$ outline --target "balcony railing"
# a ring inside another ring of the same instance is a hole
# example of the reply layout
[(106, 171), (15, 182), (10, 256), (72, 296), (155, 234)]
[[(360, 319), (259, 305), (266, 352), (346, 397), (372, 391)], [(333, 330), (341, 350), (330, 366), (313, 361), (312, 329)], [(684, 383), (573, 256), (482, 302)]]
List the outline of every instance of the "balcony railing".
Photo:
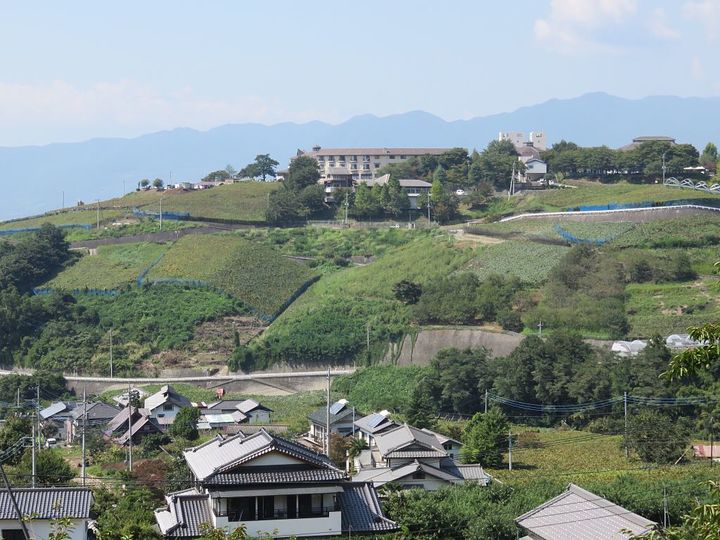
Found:
[(340, 511), (339, 503), (331, 506), (323, 506), (315, 507), (290, 513), (286, 510), (276, 510), (272, 512), (264, 512), (257, 516), (253, 514), (252, 516), (246, 515), (244, 517), (242, 511), (233, 511), (217, 514), (217, 517), (227, 517), (229, 522), (250, 521), (276, 520), (291, 519), (301, 519), (329, 517), (329, 513)]

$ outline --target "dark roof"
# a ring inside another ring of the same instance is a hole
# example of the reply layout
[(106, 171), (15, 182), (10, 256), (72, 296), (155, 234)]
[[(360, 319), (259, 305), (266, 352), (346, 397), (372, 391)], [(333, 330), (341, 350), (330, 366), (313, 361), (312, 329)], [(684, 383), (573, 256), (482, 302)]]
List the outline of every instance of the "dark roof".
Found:
[(117, 444), (124, 445), (128, 443), (129, 438), (134, 436), (143, 429), (146, 425), (151, 427), (153, 431), (158, 433), (162, 431), (156, 420), (146, 416), (140, 416), (140, 418), (132, 424), (130, 430), (126, 430), (121, 436), (116, 439)]
[(399, 424), (398, 424), (389, 419), (389, 413), (382, 412), (380, 413), (374, 413), (361, 418), (355, 421), (355, 426), (361, 430), (369, 433), (374, 434), (393, 428), (399, 427)]
[(175, 538), (187, 538), (198, 537), (203, 534), (202, 524), (212, 524), (212, 514), (208, 495), (193, 489), (184, 491), (168, 494), (166, 498), (167, 507), (155, 510), (156, 520), (163, 535)]
[[(330, 425), (343, 421), (348, 421), (352, 422), (353, 411), (352, 407), (345, 407), (336, 414), (330, 413)], [(313, 411), (308, 417), (312, 422), (325, 426), (327, 420), (326, 416), (327, 412), (326, 406)]]
[[(100, 402), (95, 402), (86, 404), (87, 412), (87, 421), (102, 420), (106, 421), (114, 418), (120, 410), (116, 407)], [(81, 420), (85, 412), (85, 408), (80, 402), (70, 415), (76, 420)]]
[(232, 485), (294, 483), (305, 483), (334, 482), (345, 479), (345, 475), (342, 471), (334, 469), (310, 468), (295, 469), (291, 467), (277, 466), (270, 470), (260, 467), (248, 467), (248, 471), (229, 473), (223, 473), (212, 476), (206, 484), (211, 485)]
[(595, 539), (612, 540), (623, 540), (629, 536), (621, 531), (627, 530), (636, 535), (645, 534), (654, 528), (655, 523), (573, 484), (569, 484), (566, 490), (558, 496), (517, 518), (516, 523), (531, 534), (531, 536), (549, 540), (591, 540)]
[(343, 486), (343, 491), (338, 497), (341, 509), (343, 532), (364, 533), (392, 531), (398, 528), (396, 523), (386, 518), (382, 511), (375, 488), (370, 483), (358, 483)]
[[(21, 512), (24, 515), (32, 515), (34, 519), (51, 519), (60, 518), (85, 519), (90, 518), (90, 510), (93, 500), (92, 491), (88, 488), (14, 488), (13, 492)], [(7, 490), (3, 489), (0, 492), (0, 520), (17, 520), (17, 515)]]

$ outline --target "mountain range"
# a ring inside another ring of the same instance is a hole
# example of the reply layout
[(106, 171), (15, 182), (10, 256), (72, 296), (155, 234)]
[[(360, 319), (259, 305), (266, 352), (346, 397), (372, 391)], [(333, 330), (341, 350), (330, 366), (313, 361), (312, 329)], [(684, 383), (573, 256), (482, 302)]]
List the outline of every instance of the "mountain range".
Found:
[(708, 141), (720, 142), (720, 125), (711, 119), (720, 117), (720, 97), (690, 98), (656, 96), (632, 100), (601, 93), (593, 93), (570, 99), (554, 99), (510, 112), (449, 122), (426, 112), (417, 111), (383, 117), (360, 115), (336, 125), (315, 121), (301, 124), (287, 123), (268, 125), (253, 123), (223, 125), (206, 131), (182, 128), (148, 134), (134, 138), (99, 138), (77, 143), (60, 143), (41, 146), (0, 147), (0, 183), (4, 190), (0, 202), (0, 220), (36, 214), (61, 206), (63, 198), (67, 206), (120, 195), (124, 189), (131, 191), (139, 179), (160, 177), (166, 180), (197, 180), (209, 172), (231, 164), (239, 169), (260, 153), (269, 153), (284, 166), (299, 148), (308, 149), (316, 144), (327, 147), (375, 146), (420, 147), (462, 147), (482, 149), (501, 131), (544, 131), (550, 143), (564, 139), (588, 146), (604, 145), (618, 147), (641, 135), (671, 135), (681, 142), (693, 143), (700, 151)]

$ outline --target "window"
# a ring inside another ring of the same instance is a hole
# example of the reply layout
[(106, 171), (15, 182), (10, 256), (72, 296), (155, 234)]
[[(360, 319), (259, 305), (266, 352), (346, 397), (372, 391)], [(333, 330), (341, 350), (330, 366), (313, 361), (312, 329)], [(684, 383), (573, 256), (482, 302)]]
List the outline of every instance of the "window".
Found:
[(363, 170), (369, 170), (370, 168), (370, 167), (369, 163), (365, 163), (364, 165), (363, 163)]
[(395, 158), (395, 156), (394, 155), (390, 155), (389, 158), (389, 159), (394, 160)]
[(376, 155), (375, 156), (374, 154), (373, 159), (379, 159), (380, 156)]
[(15, 530), (7, 529), (2, 529), (0, 532), (0, 537), (4, 540), (24, 540), (25, 538), (23, 531), (20, 529)]
[(363, 157), (363, 161), (370, 161), (370, 156), (368, 155), (364, 155)]
[(172, 404), (164, 404), (163, 407), (163, 411), (173, 411), (174, 407)]
[(425, 472), (421, 470), (419, 470), (414, 473), (413, 474), (413, 479), (418, 480), (424, 480), (425, 478)]
[(400, 159), (407, 159), (407, 156), (406, 155), (402, 155), (401, 154)]
[(253, 521), (256, 519), (255, 510), (255, 497), (237, 497), (227, 499), (227, 507), (228, 521), (232, 522), (239, 521)]
[(341, 161), (345, 161), (346, 157), (347, 156), (342, 155), (340, 156), (339, 156), (338, 160)]
[(336, 166), (335, 165), (335, 162), (333, 161), (331, 162), (329, 162), (329, 166), (332, 167)]
[(351, 156), (350, 161), (355, 162), (357, 162), (357, 156), (353, 155), (355, 156)]
[(376, 163), (378, 162), (374, 163), (374, 167), (377, 169), (378, 168), (380, 168), (380, 163)]
[(351, 163), (351, 168), (352, 170), (356, 170), (357, 168), (357, 163)]
[(323, 162), (324, 160), (324, 156), (318, 156), (317, 159), (319, 162)]

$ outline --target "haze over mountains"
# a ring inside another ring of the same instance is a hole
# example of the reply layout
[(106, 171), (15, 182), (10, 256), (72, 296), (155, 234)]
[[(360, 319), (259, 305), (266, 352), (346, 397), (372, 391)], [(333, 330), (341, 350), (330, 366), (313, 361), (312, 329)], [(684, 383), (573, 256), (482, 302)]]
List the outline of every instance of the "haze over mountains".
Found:
[(133, 190), (138, 179), (159, 177), (168, 182), (171, 172), (173, 181), (198, 179), (208, 172), (230, 164), (239, 169), (260, 153), (269, 153), (284, 166), (298, 148), (308, 149), (315, 144), (326, 146), (458, 146), (481, 149), (501, 131), (546, 131), (549, 144), (564, 139), (588, 146), (603, 145), (619, 147), (639, 135), (671, 135), (681, 142), (693, 143), (700, 150), (709, 141), (720, 142), (720, 126), (714, 119), (720, 118), (720, 97), (688, 98), (661, 96), (630, 100), (601, 93), (593, 93), (570, 99), (555, 99), (511, 112), (448, 122), (429, 113), (417, 111), (383, 117), (363, 114), (336, 125), (319, 122), (301, 124), (283, 123), (269, 126), (258, 124), (228, 124), (206, 131), (183, 128), (149, 134), (132, 139), (100, 138), (78, 143), (20, 147), (0, 147), (0, 180), (3, 188), (0, 200), (0, 220), (41, 213), (61, 206), (63, 190), (67, 207), (81, 200), (89, 202), (122, 194), (124, 180), (126, 191)]

